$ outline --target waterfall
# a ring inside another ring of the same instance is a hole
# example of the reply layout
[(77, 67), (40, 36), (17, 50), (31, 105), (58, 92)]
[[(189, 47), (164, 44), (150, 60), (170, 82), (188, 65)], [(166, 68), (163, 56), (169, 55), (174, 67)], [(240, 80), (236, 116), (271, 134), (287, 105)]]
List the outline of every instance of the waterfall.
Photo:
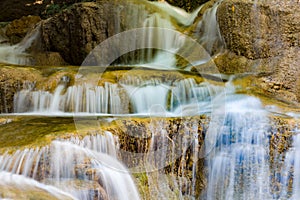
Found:
[(163, 11), (169, 15), (176, 20), (176, 22), (180, 24), (186, 26), (191, 26), (197, 16), (199, 11), (201, 10), (202, 6), (201, 6), (197, 9), (191, 13), (187, 13), (185, 10), (171, 5), (165, 1), (162, 2), (159, 1), (155, 2), (150, 2), (160, 8)]
[(217, 138), (215, 149), (210, 154), (208, 159), (209, 167), (209, 172), (207, 194), (207, 199), (246, 199), (271, 199), (270, 183), (269, 178), (270, 177), (268, 155), (269, 148), (268, 131), (268, 123), (267, 113), (263, 108), (260, 101), (257, 98), (234, 94), (227, 97), (226, 104), (226, 112), (225, 121)]
[[(50, 74), (46, 83), (34, 83), (19, 84), (18, 80), (3, 78), (2, 82), (6, 81), (13, 86), (9, 94), (14, 95), (14, 113), (1, 119), (0, 133), (14, 132), (2, 135), (2, 140), (14, 141), (12, 145), (5, 143), (0, 146), (0, 161), (0, 199), (30, 199), (31, 192), (36, 199), (40, 195), (51, 199), (114, 200), (139, 200), (142, 196), (146, 199), (188, 199), (225, 200), (282, 199), (300, 200), (300, 136), (297, 128), (292, 131), (293, 139), (278, 128), (295, 125), (280, 118), (280, 124), (274, 128), (285, 140), (290, 140), (278, 155), (272, 155), (273, 120), (274, 113), (280, 115), (280, 109), (267, 109), (259, 99), (253, 83), (260, 84), (280, 92), (289, 89), (287, 94), (293, 93), (291, 88), (273, 86), (268, 83), (261, 83), (263, 73), (253, 74), (234, 83), (243, 82), (240, 91), (233, 83), (233, 75), (224, 86), (223, 81), (210, 71), (202, 77), (194, 71), (204, 68), (215, 67), (209, 55), (214, 55), (223, 49), (224, 44), (219, 31), (216, 15), (221, 0), (204, 12), (201, 20), (195, 24), (202, 6), (190, 14), (165, 2), (133, 2), (131, 8), (121, 5), (116, 17), (114, 30), (106, 30), (107, 37), (114, 32), (118, 33), (123, 29), (122, 25), (141, 30), (140, 36), (132, 35), (117, 42), (117, 49), (104, 48), (106, 52), (114, 55), (127, 48), (128, 43), (134, 43), (134, 47), (141, 47), (134, 42), (142, 42), (145, 49), (137, 48), (118, 58), (115, 63), (132, 64), (124, 70), (112, 67), (107, 69), (103, 67), (103, 75), (82, 65), (74, 79), (60, 81), (55, 88), (45, 86), (52, 86), (60, 73), (73, 74), (73, 68), (45, 69), (40, 70), (40, 77)], [(0, 35), (0, 62), (25, 65), (32, 64), (32, 57), (26, 52), (40, 35), (38, 26), (34, 31), (30, 32), (20, 44), (10, 46), (1, 42), (6, 40)], [(206, 49), (198, 53), (185, 37), (174, 32), (189, 33), (194, 28), (193, 24), (198, 26), (193, 36)], [(26, 139), (33, 133), (38, 137), (27, 143)], [(140, 66), (153, 68), (149, 70), (133, 71)], [(3, 102), (9, 101), (11, 96), (2, 95)], [(275, 160), (278, 168), (273, 169), (271, 155)], [(53, 124), (49, 128), (50, 132), (44, 130), (50, 120)], [(300, 114), (286, 114), (294, 120)], [(22, 90), (15, 92), (17, 85), (24, 85)], [(128, 15), (124, 14), (122, 8), (128, 8)], [(82, 126), (85, 132), (76, 135)], [(118, 20), (128, 21), (129, 25), (125, 25)], [(28, 115), (28, 118), (14, 115)], [(228, 10), (240, 9), (236, 6)], [(146, 188), (145, 195), (140, 191)], [(283, 108), (285, 102), (279, 102)], [(39, 115), (48, 115), (41, 119)], [(40, 125), (43, 129), (34, 129)], [(260, 8), (253, 6), (253, 11)], [(182, 72), (178, 69), (191, 70)], [(22, 130), (27, 134), (19, 134)], [(99, 126), (94, 131), (94, 125)], [(90, 6), (89, 9), (99, 8)], [(27, 126), (21, 128), (16, 125)]]
[[(145, 29), (143, 35), (142, 41), (146, 47), (153, 47), (142, 50), (140, 60), (138, 64), (140, 66), (146, 66), (151, 68), (164, 69), (172, 69), (176, 68), (176, 61), (175, 52), (177, 52), (184, 43), (184, 39), (179, 37), (174, 32), (173, 34), (168, 30), (176, 30), (170, 21), (161, 17), (161, 15), (157, 13), (154, 13), (144, 20), (143, 26)], [(157, 27), (162, 29), (147, 29), (147, 28)]]
[[(36, 181), (32, 179), (27, 178), (23, 176), (10, 173), (2, 171), (0, 171), (0, 181), (1, 179), (0, 185), (1, 197), (2, 197), (7, 195), (7, 199), (13, 199), (11, 198), (18, 199), (30, 199), (30, 196), (35, 193), (39, 195), (53, 199), (78, 199), (72, 195), (65, 192), (55, 187), (43, 184)], [(26, 192), (25, 193), (24, 188), (26, 188)]]
[(116, 84), (105, 83), (104, 87), (100, 86), (92, 86), (88, 84), (81, 85), (68, 87), (65, 93), (62, 92), (65, 90), (65, 85), (62, 84), (57, 86), (53, 94), (47, 91), (28, 89), (22, 90), (15, 94), (14, 103), (14, 112), (19, 113), (23, 112), (44, 113), (52, 114), (65, 112), (84, 113), (105, 113), (119, 114), (126, 113), (126, 107), (125, 110), (121, 106), (121, 95), (119, 90)]
[(21, 42), (15, 45), (4, 44), (0, 44), (0, 62), (2, 63), (6, 63), (20, 65), (30, 65), (34, 64), (33, 59), (33, 57), (28, 53), (26, 51), (35, 41), (39, 36), (40, 38), (40, 25), (38, 25), (35, 29), (27, 33), (27, 35), (23, 38)]
[(300, 185), (300, 161), (299, 157), (300, 149), (300, 135), (298, 134), (293, 137), (293, 142), (292, 149), (291, 147), (287, 153), (286, 151), (285, 159), (280, 178), (281, 185), (282, 187), (280, 197), (282, 199), (290, 199), (295, 200), (300, 198), (300, 193), (299, 189)]
[(104, 86), (93, 86), (88, 84), (71, 86), (67, 87), (63, 84), (58, 85), (54, 92), (40, 90), (36, 90), (32, 87), (26, 88), (16, 93), (14, 97), (14, 112), (17, 113), (55, 114), (79, 113), (94, 114), (124, 114), (133, 113), (138, 114), (150, 112), (152, 106), (159, 105), (164, 109), (166, 113), (178, 115), (182, 115), (185, 109), (192, 105), (198, 108), (191, 113), (186, 111), (186, 115), (196, 115), (200, 113), (209, 112), (208, 108), (203, 106), (211, 104), (211, 100), (222, 90), (222, 86), (215, 86), (206, 82), (198, 84), (191, 78), (180, 80), (173, 83), (169, 82), (163, 83), (158, 79), (144, 81), (132, 80), (132, 77), (129, 77), (120, 84), (105, 83)]
[(153, 86), (149, 85), (147, 86), (135, 87), (131, 86), (127, 86), (125, 87), (131, 99), (131, 100), (133, 107), (133, 112), (138, 113), (148, 113), (149, 109), (151, 109), (151, 107), (156, 105), (160, 105), (164, 108), (168, 107), (167, 106), (167, 96), (169, 89), (169, 88), (163, 85)]
[[(93, 135), (87, 136), (80, 140), (79, 138), (73, 137), (67, 140), (57, 140), (52, 142), (50, 146), (47, 146), (40, 149), (32, 149), (18, 150), (13, 155), (5, 154), (0, 157), (0, 178), (3, 172), (8, 172), (14, 176), (19, 177), (25, 177), (2, 183), (6, 186), (13, 183), (22, 184), (27, 182), (32, 186), (36, 185), (42, 188), (54, 188), (53, 191), (65, 191), (62, 193), (76, 198), (85, 200), (97, 198), (98, 199), (139, 199), (139, 195), (132, 179), (128, 171), (120, 162), (116, 160), (116, 150), (115, 141), (110, 132), (105, 132), (104, 135)], [(34, 179), (47, 185), (46, 186), (34, 184)], [(83, 184), (83, 188), (79, 187)], [(59, 195), (60, 193), (55, 194)]]
[[(151, 139), (149, 151), (144, 156), (144, 162), (143, 166), (147, 176), (151, 199), (194, 199), (195, 195), (196, 181), (196, 174), (202, 172), (197, 170), (197, 161), (199, 157), (198, 128), (199, 124), (199, 120), (195, 119), (186, 120), (182, 120), (180, 125), (180, 131), (174, 134), (166, 127), (172, 126), (167, 120), (153, 118), (151, 121), (149, 130), (151, 133)], [(168, 174), (164, 172), (164, 167), (170, 165)], [(181, 133), (184, 137), (180, 137)]]
[(216, 14), (218, 6), (221, 1), (220, 1), (216, 3), (215, 3), (212, 8), (208, 9), (204, 14), (202, 20), (198, 23), (197, 28), (195, 35), (196, 38), (198, 38), (199, 43), (205, 48), (208, 53), (212, 55), (213, 54), (218, 52), (224, 45), (224, 44), (218, 25)]

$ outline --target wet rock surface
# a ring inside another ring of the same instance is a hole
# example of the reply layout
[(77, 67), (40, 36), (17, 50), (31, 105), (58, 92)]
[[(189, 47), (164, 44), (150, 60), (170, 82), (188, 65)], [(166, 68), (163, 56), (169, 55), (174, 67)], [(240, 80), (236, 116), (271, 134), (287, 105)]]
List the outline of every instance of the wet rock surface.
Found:
[(299, 84), (299, 72), (300, 56), (298, 52), (300, 51), (300, 23), (299, 25), (300, 17), (299, 2), (293, 1), (268, 1), (266, 2), (242, 0), (224, 0), (218, 8), (217, 17), (221, 33), (224, 38), (228, 52), (215, 58), (216, 64), (221, 71), (225, 73), (253, 73), (262, 75), (253, 82), (263, 93), (270, 95), (273, 98), (277, 98), (292, 103), (300, 103), (299, 93), (300, 89)]

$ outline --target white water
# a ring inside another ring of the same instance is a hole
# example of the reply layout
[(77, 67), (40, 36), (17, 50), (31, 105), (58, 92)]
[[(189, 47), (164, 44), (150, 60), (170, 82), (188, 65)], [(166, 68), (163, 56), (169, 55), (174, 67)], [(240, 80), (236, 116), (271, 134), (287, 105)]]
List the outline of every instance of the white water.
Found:
[(284, 163), (281, 174), (281, 182), (282, 188), (280, 196), (280, 199), (288, 199), (295, 200), (300, 199), (300, 193), (299, 189), (300, 185), (300, 157), (299, 159), (300, 151), (300, 136), (297, 130), (297, 136), (296, 134), (293, 138), (293, 145), (286, 154)]
[(175, 32), (173, 33), (169, 30), (176, 30), (170, 21), (171, 20), (164, 19), (159, 13), (155, 13), (146, 18), (143, 24), (143, 27), (148, 28), (157, 27), (162, 29), (145, 29), (143, 35), (143, 42), (145, 46), (150, 47), (150, 49), (146, 49), (142, 50), (141, 56), (140, 60), (138, 64), (140, 66), (144, 66), (152, 68), (161, 69), (176, 69), (176, 58), (175, 56), (177, 51), (181, 48), (184, 43), (184, 38), (179, 37)]
[(49, 114), (66, 112), (77, 113), (81, 112), (90, 113), (100, 113), (107, 114), (105, 113), (119, 114), (126, 113), (126, 110), (122, 110), (121, 104), (121, 100), (122, 94), (120, 94), (116, 84), (105, 83), (105, 87), (97, 86), (93, 86), (86, 84), (82, 86), (72, 86), (67, 88), (65, 93), (63, 92), (65, 89), (65, 85), (58, 85), (53, 93), (46, 91), (38, 90), (40, 91), (35, 91), (31, 89), (26, 89), (19, 92), (15, 94), (14, 101), (14, 112), (17, 113), (26, 112), (43, 113), (47, 113)]
[(13, 174), (8, 172), (0, 171), (0, 188), (11, 189), (12, 191), (7, 191), (7, 195), (4, 190), (3, 192), (2, 190), (1, 198), (2, 200), (2, 197), (9, 199), (14, 198), (18, 194), (12, 194), (14, 195), (10, 194), (15, 191), (27, 194), (24, 191), (24, 189), (31, 192), (35, 191), (39, 191), (42, 195), (44, 191), (44, 193), (48, 193), (48, 195), (61, 200), (68, 199), (77, 199), (77, 198), (70, 194), (63, 191), (58, 188), (51, 186), (43, 184), (34, 180), (21, 175)]
[(270, 176), (268, 154), (269, 150), (268, 129), (268, 123), (267, 113), (263, 108), (259, 99), (247, 96), (233, 94), (228, 96), (226, 102), (226, 112), (225, 121), (222, 127), (221, 132), (217, 137), (215, 149), (211, 152), (208, 159), (209, 167), (208, 187), (206, 196), (208, 200), (221, 199), (241, 199), (245, 200), (260, 199), (271, 199), (269, 176)]
[(31, 65), (35, 62), (33, 62), (33, 57), (25, 51), (32, 45), (32, 44), (40, 35), (40, 26), (38, 25), (35, 29), (29, 32), (28, 33), (20, 43), (15, 45), (4, 44), (0, 44), (0, 63), (6, 63), (20, 65)]
[[(169, 112), (177, 116), (188, 115), (198, 115), (202, 113), (210, 113), (212, 100), (223, 90), (206, 83), (196, 84), (193, 80), (187, 79), (173, 83), (151, 82), (142, 85), (125, 83), (121, 85), (107, 84), (103, 87), (87, 85), (77, 85), (66, 88), (60, 84), (53, 93), (46, 91), (36, 91), (32, 88), (20, 91), (15, 96), (14, 112), (31, 114), (56, 114), (60, 116), (70, 114), (125, 114), (131, 112), (137, 114), (164, 115)], [(107, 132), (105, 136), (87, 136), (83, 140), (74, 137), (67, 141), (55, 141), (48, 148), (19, 150), (13, 155), (6, 154), (0, 157), (0, 169), (14, 173), (0, 172), (0, 185), (3, 178), (5, 185), (15, 184), (19, 187), (27, 184), (53, 193), (69, 196), (71, 194), (81, 199), (89, 199), (92, 195), (88, 189), (78, 190), (78, 185), (70, 181), (79, 177), (85, 181), (90, 181), (90, 177), (85, 172), (84, 167), (91, 168), (101, 180), (101, 184), (110, 199), (139, 199), (138, 192), (127, 170), (116, 160), (117, 148), (111, 135)], [(226, 120), (216, 138), (216, 148), (209, 152), (208, 164), (209, 168), (208, 187), (204, 198), (210, 200), (219, 199), (273, 199), (270, 191), (268, 153), (269, 146), (268, 135), (268, 123), (267, 114), (258, 99), (247, 96), (230, 94), (226, 100)], [(170, 177), (158, 171), (152, 171), (165, 165), (168, 160), (173, 159), (175, 150), (171, 154), (167, 154), (168, 149), (175, 149), (176, 141), (168, 136), (164, 127), (164, 120), (152, 124), (151, 130), (152, 136), (149, 150), (155, 153), (148, 155), (149, 164), (147, 173), (151, 199), (165, 199), (182, 198), (185, 194), (193, 196), (196, 182), (196, 163), (192, 163), (192, 177), (190, 190), (183, 192), (190, 182), (184, 176), (187, 171), (185, 156), (185, 151), (180, 161), (180, 172)], [(144, 31), (144, 41), (148, 46), (161, 44), (161, 48), (170, 52), (146, 50), (141, 53), (139, 63), (153, 68), (174, 69), (176, 65), (176, 58), (174, 54), (181, 48), (185, 41), (181, 38), (174, 35), (168, 35), (162, 31)], [(299, 187), (300, 173), (300, 161), (298, 157), (300, 145), (300, 137), (295, 137), (293, 147), (286, 155), (282, 184), (283, 185), (282, 198), (300, 199)], [(216, 20), (217, 3), (213, 8), (206, 12), (198, 26), (197, 36), (202, 45), (212, 54), (220, 47), (222, 42)], [(30, 61), (24, 51), (31, 42), (27, 37), (28, 43), (12, 47), (6, 46), (0, 49), (0, 62), (8, 62), (18, 64), (26, 64)], [(197, 11), (190, 15), (185, 14), (182, 10), (173, 8), (165, 3), (155, 3), (163, 10), (170, 13), (171, 17), (177, 19), (177, 23), (187, 26), (194, 21)], [(143, 27), (160, 27), (175, 30), (174, 25), (166, 18), (160, 14), (155, 13), (147, 18), (144, 22)], [(198, 156), (198, 145), (197, 124), (192, 131), (186, 128), (179, 129), (187, 136), (193, 135), (194, 141), (183, 140), (180, 147), (185, 149), (192, 143), (192, 156), (195, 160)], [(287, 187), (289, 179), (289, 173), (293, 170), (294, 181), (291, 193)], [(164, 145), (158, 152), (156, 147), (160, 143)], [(41, 179), (43, 183), (38, 184), (32, 179)], [(200, 60), (197, 64), (202, 64), (208, 60)], [(174, 185), (172, 189), (168, 188), (171, 181)], [(102, 189), (92, 188), (101, 193)]]
[(166, 113), (178, 115), (182, 115), (183, 106), (196, 105), (196, 109), (187, 115), (198, 115), (201, 111), (205, 112), (203, 105), (207, 105), (211, 104), (211, 100), (217, 95), (217, 93), (222, 91), (222, 87), (212, 85), (206, 82), (198, 84), (192, 79), (185, 79), (183, 80), (164, 84), (157, 80), (139, 82), (135, 81), (127, 81), (123, 80), (121, 85), (106, 83), (104, 87), (98, 86), (94, 86), (86, 84), (82, 86), (71, 86), (65, 89), (65, 85), (58, 85), (53, 93), (46, 91), (36, 91), (32, 88), (27, 88), (16, 93), (14, 99), (14, 113), (32, 113), (45, 115), (46, 114), (53, 115), (58, 114), (71, 113), (78, 114), (82, 113), (91, 114), (127, 114), (131, 113), (136, 114), (146, 114), (150, 112), (152, 106), (158, 105), (162, 107)]
[[(15, 179), (14, 182), (10, 181), (3, 183), (6, 185), (13, 183), (20, 185), (25, 183), (34, 186), (47, 189), (54, 192), (61, 190), (65, 193), (74, 195), (76, 198), (86, 200), (91, 199), (95, 194), (107, 196), (108, 199), (129, 200), (134, 200), (139, 199), (139, 195), (134, 183), (128, 171), (121, 163), (116, 160), (116, 152), (117, 148), (111, 133), (105, 131), (104, 135), (87, 136), (81, 140), (75, 137), (65, 141), (53, 141), (49, 147), (44, 147), (40, 149), (27, 149), (20, 151), (16, 151), (13, 155), (5, 154), (0, 157), (0, 174), (5, 171), (15, 174), (22, 174), (23, 176), (13, 175), (19, 177), (29, 177), (25, 178)], [(76, 180), (81, 181), (82, 183), (95, 182), (88, 188), (79, 189)], [(43, 186), (43, 184), (37, 185), (33, 178), (50, 185)]]
[(202, 20), (198, 23), (196, 32), (195, 37), (199, 38), (198, 40), (200, 43), (206, 50), (209, 54), (213, 54), (221, 50), (221, 49), (224, 45), (224, 43), (219, 29), (218, 24), (216, 17), (216, 14), (218, 6), (221, 1), (220, 1), (216, 3), (215, 3), (212, 8), (208, 9), (204, 14)]
[(159, 105), (166, 109), (167, 103), (167, 96), (169, 91), (169, 87), (165, 85), (161, 84), (159, 85), (147, 85), (139, 87), (129, 86), (124, 86), (130, 98), (134, 113), (148, 113), (152, 106)]
[(201, 6), (191, 13), (187, 13), (185, 10), (171, 5), (165, 1), (161, 2), (157, 1), (158, 2), (149, 2), (157, 6), (164, 12), (171, 16), (172, 18), (176, 19), (177, 23), (182, 24), (180, 25), (188, 26), (192, 25), (192, 24), (197, 16), (199, 11), (201, 10), (202, 6)]

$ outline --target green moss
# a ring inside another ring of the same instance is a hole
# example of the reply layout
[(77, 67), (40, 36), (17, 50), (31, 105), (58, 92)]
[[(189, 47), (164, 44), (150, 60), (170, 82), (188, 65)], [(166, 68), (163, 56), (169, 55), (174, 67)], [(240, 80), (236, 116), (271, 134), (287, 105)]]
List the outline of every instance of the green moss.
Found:
[(45, 146), (49, 144), (53, 140), (57, 138), (68, 138), (73, 135), (78, 135), (82, 137), (93, 132), (93, 130), (99, 130), (98, 124), (95, 124), (94, 121), (88, 118), (80, 119), (76, 119), (76, 125), (73, 117), (62, 117), (24, 116), (13, 117), (13, 116), (2, 117), (7, 118), (14, 120), (10, 123), (6, 124), (0, 126), (0, 152), (8, 151), (13, 151), (25, 148), (38, 147)]
[(146, 173), (145, 172), (143, 173), (134, 173), (133, 176), (135, 179), (136, 184), (138, 187), (141, 197), (141, 199), (147, 200), (150, 199), (150, 193), (149, 188), (148, 177)]

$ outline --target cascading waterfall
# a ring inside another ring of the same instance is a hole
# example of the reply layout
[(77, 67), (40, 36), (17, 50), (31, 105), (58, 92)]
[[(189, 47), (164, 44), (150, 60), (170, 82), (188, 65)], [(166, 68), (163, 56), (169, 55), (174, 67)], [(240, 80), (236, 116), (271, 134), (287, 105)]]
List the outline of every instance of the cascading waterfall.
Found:
[[(103, 86), (93, 86), (88, 84), (82, 85), (76, 85), (65, 88), (64, 84), (59, 84), (53, 93), (39, 90), (35, 91), (33, 87), (22, 90), (16, 93), (14, 99), (14, 113), (20, 113), (28, 112), (41, 114), (74, 113), (121, 114), (129, 113), (129, 107), (132, 107), (131, 113), (148, 113), (152, 106), (159, 105), (167, 112), (178, 114), (182, 114), (183, 107), (190, 105), (198, 105), (199, 109), (202, 105), (209, 104), (211, 99), (222, 90), (222, 87), (213, 85), (206, 82), (198, 84), (192, 79), (185, 79), (171, 83), (162, 83), (158, 80), (146, 81), (138, 85), (133, 81), (123, 81), (121, 85), (108, 83)], [(197, 109), (194, 114), (197, 114)]]
[(224, 45), (224, 43), (219, 29), (218, 24), (216, 17), (216, 14), (218, 6), (221, 1), (218, 1), (217, 3), (213, 5), (213, 7), (209, 9), (204, 13), (203, 18), (198, 24), (197, 26), (197, 30), (195, 36), (198, 40), (200, 44), (204, 47), (209, 54), (212, 54), (216, 53), (221, 50)]
[(21, 42), (15, 45), (11, 45), (4, 43), (5, 44), (0, 44), (0, 62), (2, 63), (6, 63), (20, 65), (30, 65), (34, 64), (32, 56), (26, 52), (26, 51), (40, 35), (40, 25), (38, 25), (35, 29), (31, 31), (25, 36)]
[(269, 150), (268, 127), (268, 122), (267, 113), (263, 108), (260, 101), (256, 98), (247, 96), (231, 95), (226, 102), (226, 112), (225, 121), (222, 127), (221, 132), (217, 138), (215, 149), (210, 154), (208, 159), (209, 167), (209, 173), (207, 195), (207, 199), (263, 199), (272, 199), (270, 188), (269, 176), (270, 178), (268, 155)]
[[(93, 199), (97, 197), (97, 199), (139, 199), (139, 195), (132, 179), (127, 170), (121, 163), (116, 160), (116, 151), (115, 140), (109, 131), (102, 135), (87, 136), (81, 140), (73, 136), (70, 140), (53, 141), (50, 146), (44, 147), (40, 149), (28, 149), (16, 151), (13, 155), (5, 154), (0, 157), (0, 177), (8, 173), (21, 175), (12, 175), (18, 177), (25, 177), (15, 180), (11, 180), (7, 179), (6, 185), (17, 183), (17, 184), (32, 183), (38, 187), (51, 191), (65, 191), (55, 194), (58, 195), (63, 194), (80, 199)], [(34, 179), (38, 180), (46, 185), (36, 183)], [(89, 186), (81, 189), (79, 185)], [(75, 181), (78, 180), (79, 184)]]
[(286, 153), (284, 163), (281, 174), (281, 183), (282, 187), (281, 192), (279, 197), (282, 199), (290, 199), (295, 200), (300, 198), (300, 194), (299, 190), (300, 184), (300, 161), (299, 157), (300, 149), (300, 136), (297, 130), (297, 135), (294, 136), (293, 141), (293, 145), (291, 149)]
[[(3, 190), (2, 193), (7, 193), (11, 192), (12, 193), (18, 193), (21, 194), (19, 198), (20, 199), (29, 199), (30, 197), (30, 193), (32, 194), (31, 195), (35, 193), (51, 199), (57, 199), (64, 200), (71, 199), (75, 199), (77, 198), (72, 195), (67, 193), (55, 187), (43, 184), (32, 179), (24, 177), (24, 176), (14, 174), (7, 172), (1, 171), (0, 174), (0, 181), (1, 179), (0, 186), (0, 191)], [(16, 194), (12, 195), (8, 194), (7, 199), (16, 198)], [(28, 192), (29, 190), (28, 195), (27, 192), (23, 192), (25, 187)], [(45, 195), (46, 192), (46, 197)]]
[[(131, 28), (142, 28), (143, 30), (141, 35), (136, 35), (136, 40), (131, 40), (131, 38), (125, 39), (133, 43), (137, 41), (141, 42), (145, 48), (140, 49), (139, 43), (137, 46), (138, 52), (131, 52), (124, 58), (122, 64), (129, 64), (139, 66), (143, 66), (155, 69), (176, 69), (184, 66), (177, 66), (178, 59), (176, 55), (179, 51), (185, 48), (186, 42), (185, 37), (179, 35), (178, 32), (179, 26), (189, 27), (193, 24), (201, 8), (201, 6), (192, 13), (188, 13), (182, 9), (172, 6), (166, 2), (143, 2), (149, 4), (148, 6), (155, 10), (155, 12), (149, 12), (145, 9), (138, 8), (138, 11), (131, 11), (130, 18), (126, 18)], [(141, 24), (134, 19), (136, 18), (144, 19)]]
[[(268, 113), (258, 98), (235, 93), (231, 79), (225, 87), (207, 82), (198, 83), (192, 78), (168, 81), (154, 78), (145, 81), (134, 76), (130, 78), (122, 79), (117, 83), (106, 82), (102, 85), (82, 84), (76, 83), (72, 86), (61, 82), (53, 91), (39, 90), (32, 84), (23, 84), (25, 88), (14, 94), (14, 114), (62, 116), (79, 115), (113, 115), (114, 119), (134, 114), (149, 115), (151, 119), (147, 132), (151, 135), (147, 139), (147, 147), (141, 160), (146, 161), (145, 174), (151, 199), (197, 199), (197, 188), (197, 161), (200, 155), (200, 146), (199, 121), (194, 121), (189, 118), (170, 125), (163, 117), (176, 117), (223, 114), (219, 112), (214, 113), (213, 109), (225, 109), (225, 121), (217, 127), (221, 130), (210, 138), (216, 138), (214, 149), (207, 149), (206, 166), (208, 170), (207, 185), (200, 197), (207, 200), (268, 199), (300, 199), (300, 160), (298, 156), (300, 152), (300, 136), (295, 135), (293, 145), (284, 155), (284, 162), (281, 173), (276, 178), (280, 179), (280, 191), (276, 195), (272, 193), (272, 176), (269, 158), (270, 121)], [(89, 135), (82, 138), (73, 136), (68, 139), (55, 139), (48, 146), (18, 150), (11, 154), (8, 152), (0, 156), (0, 197), (6, 188), (21, 190), (23, 186), (29, 191), (43, 192), (54, 199), (81, 199), (85, 200), (96, 199), (141, 199), (138, 191), (128, 169), (121, 164), (120, 151), (116, 137), (107, 131), (102, 134)], [(131, 64), (157, 69), (178, 69), (176, 53), (184, 46), (186, 41), (181, 37), (153, 29), (145, 29), (142, 40), (146, 46), (160, 46), (162, 49), (143, 49), (133, 53)], [(141, 23), (144, 28), (154, 27), (175, 30), (180, 26), (189, 27), (194, 23), (200, 8), (189, 14), (164, 2), (147, 2), (159, 10), (156, 14), (137, 11), (126, 20), (132, 20), (132, 28), (142, 25), (136, 19), (141, 15), (145, 20)], [(195, 36), (211, 56), (223, 48), (223, 43), (215, 16), (220, 0), (214, 6), (206, 11), (198, 24)], [(39, 35), (39, 27), (26, 36), (22, 42), (14, 46), (0, 45), (0, 62), (18, 64), (32, 64), (31, 58), (25, 51)], [(224, 102), (214, 105), (223, 93), (227, 95)], [(215, 134), (208, 129), (203, 129), (203, 135)], [(203, 64), (209, 60), (199, 60), (198, 65)], [(139, 127), (136, 134), (142, 134)]]
[(14, 105), (15, 113), (25, 112), (42, 113), (47, 113), (52, 114), (64, 112), (72, 112), (77, 113), (81, 112), (86, 113), (105, 113), (119, 114), (126, 113), (126, 110), (124, 111), (121, 106), (121, 99), (122, 95), (118, 89), (116, 84), (105, 83), (104, 87), (100, 86), (92, 86), (88, 84), (68, 87), (65, 93), (63, 93), (66, 86), (62, 84), (58, 85), (53, 94), (47, 91), (35, 91), (29, 88), (16, 93), (14, 100)]

